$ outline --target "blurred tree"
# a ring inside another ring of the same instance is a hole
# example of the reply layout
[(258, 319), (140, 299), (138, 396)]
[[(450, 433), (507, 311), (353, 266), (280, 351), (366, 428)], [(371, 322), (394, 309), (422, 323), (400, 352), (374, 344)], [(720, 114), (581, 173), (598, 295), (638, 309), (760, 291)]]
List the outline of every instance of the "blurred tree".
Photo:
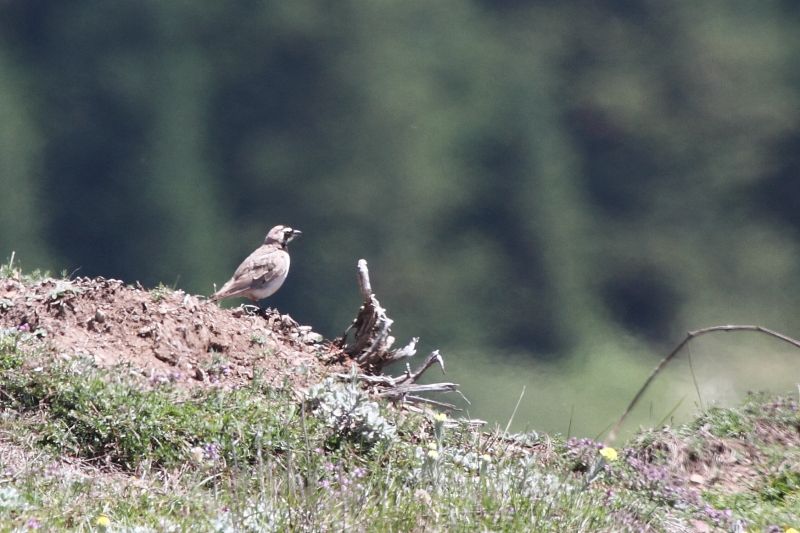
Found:
[(271, 225), (283, 222), (304, 229), (287, 286), (269, 302), (332, 335), (344, 328), (358, 305), (353, 269), (359, 256), (369, 259), (378, 293), (397, 320), (398, 337), (417, 334), (432, 342), (556, 356), (590, 348), (625, 331), (652, 342), (665, 341), (684, 328), (741, 319), (792, 331), (800, 327), (793, 309), (800, 292), (800, 266), (793, 184), (800, 109), (798, 14), (787, 2), (653, 2), (391, 1), (192, 3), (11, 1), (0, 4), (0, 175), (13, 195), (2, 199), (1, 252), (17, 249), (27, 264), (55, 259), (66, 268), (154, 284), (161, 281), (206, 294), (258, 243)]
[(55, 265), (43, 231), (48, 213), (43, 208), (41, 182), (40, 154), (42, 141), (37, 127), (31, 117), (33, 102), (26, 96), (30, 94), (30, 88), (23, 70), (13, 63), (0, 48), (0, 191), (0, 251), (3, 261), (9, 258), (12, 252), (16, 252), (17, 265), (21, 262), (28, 268), (47, 268)]

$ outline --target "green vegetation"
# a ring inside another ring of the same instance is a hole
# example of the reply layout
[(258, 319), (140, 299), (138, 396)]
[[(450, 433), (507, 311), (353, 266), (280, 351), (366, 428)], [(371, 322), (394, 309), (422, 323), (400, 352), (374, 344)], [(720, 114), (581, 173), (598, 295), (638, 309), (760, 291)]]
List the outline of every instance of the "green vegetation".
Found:
[(175, 289), (167, 286), (160, 282), (155, 288), (150, 291), (151, 296), (154, 302), (159, 302), (163, 300), (167, 296), (175, 292)]
[[(275, 405), (276, 400), (257, 387), (228, 392), (212, 391), (197, 398), (175, 389), (147, 390), (134, 385), (143, 380), (119, 367), (111, 373), (94, 369), (84, 360), (75, 360), (32, 373), (27, 367), (8, 370), (3, 379), (4, 398), (1, 403), (7, 408), (13, 408), (22, 414), (47, 409), (47, 422), (35, 426), (41, 442), (59, 451), (88, 459), (102, 458), (105, 463), (131, 470), (141, 467), (144, 462), (160, 468), (173, 468), (187, 457), (189, 449), (204, 445), (213, 446), (222, 459), (233, 464), (237, 462), (251, 463), (260, 451), (275, 453), (298, 446), (296, 434), (288, 435), (285, 430), (300, 419), (295, 406)], [(271, 413), (273, 418), (263, 418), (263, 413)], [(248, 433), (242, 433), (242, 427), (248, 427)]]
[[(800, 480), (790, 466), (800, 459), (797, 434), (800, 422), (796, 400), (754, 397), (738, 410), (712, 408), (687, 427), (644, 432), (617, 452), (591, 440), (528, 434), (482, 433), (464, 422), (441, 414), (419, 415), (376, 403), (352, 383), (328, 380), (306, 392), (304, 401), (290, 390), (269, 388), (258, 382), (235, 390), (206, 387), (189, 390), (152, 382), (125, 366), (104, 370), (80, 358), (47, 359), (40, 349), (43, 341), (32, 332), (5, 330), (0, 337), (0, 405), (0, 464), (4, 480), (0, 489), (0, 522), (4, 527), (91, 530), (106, 526), (114, 530), (159, 531), (259, 531), (351, 529), (374, 531), (441, 530), (565, 531), (680, 530), (695, 520), (729, 530), (741, 520), (753, 531), (772, 525), (795, 526), (800, 515)], [(748, 483), (735, 483), (733, 475), (746, 469)], [(706, 477), (699, 481), (689, 476), (700, 472)]]
[(16, 253), (12, 251), (8, 254), (8, 258), (5, 263), (0, 264), (0, 279), (4, 279), (11, 278), (18, 279), (25, 283), (31, 283), (43, 280), (51, 277), (50, 272), (37, 269), (30, 271), (21, 269), (18, 263), (15, 263), (16, 257)]

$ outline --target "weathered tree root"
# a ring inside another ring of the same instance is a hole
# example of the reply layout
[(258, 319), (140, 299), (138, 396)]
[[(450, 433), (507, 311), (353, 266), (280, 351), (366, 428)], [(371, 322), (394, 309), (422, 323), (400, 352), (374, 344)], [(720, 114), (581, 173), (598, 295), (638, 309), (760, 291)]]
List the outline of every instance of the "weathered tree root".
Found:
[[(366, 259), (359, 259), (357, 268), (359, 284), (363, 302), (358, 314), (353, 322), (335, 343), (357, 363), (362, 372), (355, 377), (368, 385), (376, 395), (393, 401), (414, 404), (428, 404), (455, 410), (455, 405), (423, 397), (417, 395), (422, 393), (453, 392), (460, 394), (457, 384), (448, 382), (431, 384), (416, 384), (424, 372), (437, 362), (444, 373), (444, 361), (438, 350), (431, 352), (417, 369), (412, 371), (407, 362), (405, 372), (399, 376), (388, 376), (383, 374), (384, 367), (401, 360), (409, 358), (416, 354), (416, 344), (419, 338), (413, 338), (406, 346), (392, 350), (395, 338), (389, 334), (393, 320), (389, 318), (372, 291)], [(340, 374), (341, 379), (353, 379), (351, 374)]]

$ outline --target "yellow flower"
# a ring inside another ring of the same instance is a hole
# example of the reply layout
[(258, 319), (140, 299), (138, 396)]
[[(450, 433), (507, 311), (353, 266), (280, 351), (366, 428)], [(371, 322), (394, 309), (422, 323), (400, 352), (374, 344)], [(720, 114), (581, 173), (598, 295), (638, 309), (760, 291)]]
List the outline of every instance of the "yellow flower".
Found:
[(427, 457), (433, 460), (437, 460), (439, 456), (439, 452), (435, 449), (430, 449), (427, 453)]
[(785, 533), (800, 533), (798, 530), (792, 527), (790, 527), (785, 530)]
[(608, 447), (603, 447), (599, 452), (602, 457), (609, 461), (616, 461), (618, 458), (618, 452), (614, 448)]
[(427, 448), (431, 450), (437, 450), (438, 448), (438, 446), (436, 442), (430, 442), (427, 444)]
[(104, 529), (110, 526), (111, 522), (109, 518), (105, 515), (100, 515), (95, 519), (95, 524), (99, 527)]
[(481, 460), (486, 463), (490, 463), (492, 461), (492, 457), (490, 455), (486, 454), (485, 454), (481, 456)]
[(448, 416), (444, 413), (436, 413), (433, 417), (436, 422), (442, 423), (446, 421)]

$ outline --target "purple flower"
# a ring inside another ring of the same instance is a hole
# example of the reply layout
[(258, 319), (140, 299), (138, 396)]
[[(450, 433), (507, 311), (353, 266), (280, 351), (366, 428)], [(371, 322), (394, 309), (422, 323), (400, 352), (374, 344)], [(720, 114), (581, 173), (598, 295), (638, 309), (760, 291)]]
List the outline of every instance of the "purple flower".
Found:
[(207, 458), (215, 461), (219, 459), (220, 453), (219, 455), (220, 448), (218, 444), (214, 443), (209, 443), (204, 446), (204, 451)]

